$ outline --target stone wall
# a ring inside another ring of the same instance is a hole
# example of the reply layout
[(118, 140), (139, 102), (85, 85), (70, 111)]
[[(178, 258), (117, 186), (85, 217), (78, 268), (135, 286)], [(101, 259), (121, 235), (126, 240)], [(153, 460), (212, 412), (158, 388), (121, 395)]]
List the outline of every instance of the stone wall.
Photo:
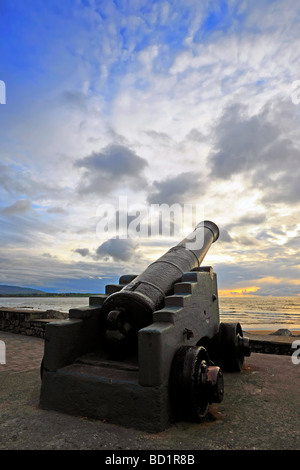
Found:
[(7, 331), (13, 333), (44, 338), (46, 324), (51, 321), (55, 321), (58, 319), (64, 319), (68, 317), (68, 314), (51, 310), (44, 311), (22, 310), (8, 308), (0, 310), (0, 330)]
[(269, 341), (250, 340), (250, 349), (252, 353), (274, 354), (279, 355), (292, 355), (293, 351), (290, 344), (282, 343), (276, 343), (274, 340), (273, 342)]

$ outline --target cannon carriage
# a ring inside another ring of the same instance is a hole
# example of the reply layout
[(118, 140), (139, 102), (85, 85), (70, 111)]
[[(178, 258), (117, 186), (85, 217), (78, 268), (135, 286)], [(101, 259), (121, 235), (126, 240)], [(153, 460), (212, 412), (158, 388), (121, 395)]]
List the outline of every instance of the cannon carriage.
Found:
[(241, 371), (245, 356), (250, 356), (249, 339), (245, 338), (240, 324), (220, 323), (216, 274), (210, 266), (201, 266), (206, 253), (219, 236), (219, 229), (213, 222), (205, 221), (200, 223), (190, 235), (149, 266), (139, 275), (120, 276), (119, 284), (106, 286), (105, 294), (90, 297), (89, 306), (79, 309), (71, 309), (67, 320), (51, 323), (46, 326), (44, 356), (41, 368), (42, 383), (39, 406), (75, 415), (107, 420), (113, 423), (154, 432), (162, 431), (174, 420), (201, 420), (206, 417), (211, 403), (221, 403), (224, 393), (224, 382), (223, 371)]

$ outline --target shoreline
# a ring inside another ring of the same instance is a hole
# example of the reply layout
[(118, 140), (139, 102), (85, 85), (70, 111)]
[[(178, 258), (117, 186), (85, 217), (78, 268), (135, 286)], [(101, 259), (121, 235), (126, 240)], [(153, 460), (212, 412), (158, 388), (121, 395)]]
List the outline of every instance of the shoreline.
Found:
[(300, 334), (300, 325), (296, 324), (287, 324), (277, 323), (279, 324), (274, 323), (258, 325), (257, 324), (253, 325), (254, 324), (246, 326), (241, 320), (240, 324), (241, 322), (242, 329), (244, 334), (248, 333), (262, 335), (271, 335), (278, 331), (279, 330), (289, 330), (293, 336), (294, 335), (299, 336)]
[[(293, 336), (300, 336), (300, 324), (276, 323), (269, 323), (271, 324), (263, 323), (260, 325), (256, 323), (247, 325), (243, 323), (243, 319), (239, 321), (230, 321), (227, 323), (239, 323), (241, 324), (244, 335), (248, 333), (254, 335), (272, 335), (277, 331), (281, 329), (285, 329), (290, 331)], [(58, 310), (52, 308), (47, 310), (43, 309), (43, 310), (34, 308), (24, 307), (22, 308), (6, 306), (7, 307), (0, 306), (0, 312), (5, 313), (18, 313), (31, 314), (34, 318), (46, 319), (56, 321), (59, 319), (64, 319), (68, 318), (69, 313)], [(222, 317), (219, 323), (223, 322)], [(1, 298), (0, 301), (1, 304)]]
[[(243, 333), (246, 335), (247, 333), (255, 335), (272, 335), (277, 331), (280, 329), (287, 329), (291, 332), (292, 336), (300, 336), (300, 327), (298, 328), (293, 328), (284, 328), (264, 329), (253, 329), (249, 328), (243, 329)], [(288, 336), (282, 336), (285, 337), (290, 337)]]

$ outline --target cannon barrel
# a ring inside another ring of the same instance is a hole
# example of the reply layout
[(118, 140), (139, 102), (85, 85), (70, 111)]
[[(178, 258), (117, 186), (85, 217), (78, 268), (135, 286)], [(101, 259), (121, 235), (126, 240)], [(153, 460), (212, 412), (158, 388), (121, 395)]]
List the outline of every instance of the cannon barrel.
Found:
[(122, 323), (126, 322), (131, 327), (137, 330), (147, 326), (152, 323), (152, 315), (154, 311), (163, 307), (165, 296), (170, 294), (175, 283), (180, 280), (184, 272), (188, 272), (195, 268), (200, 266), (212, 243), (218, 239), (219, 235), (219, 230), (216, 224), (210, 221), (205, 221), (199, 223), (193, 232), (175, 246), (170, 249), (156, 261), (152, 263), (138, 276), (125, 286), (118, 292), (111, 294), (105, 301), (102, 307), (102, 311), (112, 329), (116, 328), (120, 314), (122, 317)]

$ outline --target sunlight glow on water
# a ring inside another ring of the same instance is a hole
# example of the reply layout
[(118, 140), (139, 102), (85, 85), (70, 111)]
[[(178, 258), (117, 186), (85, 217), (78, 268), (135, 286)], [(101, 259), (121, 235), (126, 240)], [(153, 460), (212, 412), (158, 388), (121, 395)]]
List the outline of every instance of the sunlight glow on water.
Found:
[[(247, 297), (219, 297), (220, 321), (225, 322), (240, 322), (243, 328), (287, 328), (300, 328), (300, 297), (270, 297), (251, 296)], [(67, 313), (70, 308), (88, 306), (89, 301), (88, 297), (36, 297), (16, 298), (0, 297), (0, 307), (13, 307), (25, 309), (42, 310), (55, 310)]]
[(224, 322), (236, 322), (240, 321), (244, 328), (248, 326), (261, 328), (275, 325), (276, 328), (289, 328), (293, 327), (300, 328), (300, 297), (270, 297), (251, 296), (247, 297), (219, 297), (220, 320)]

